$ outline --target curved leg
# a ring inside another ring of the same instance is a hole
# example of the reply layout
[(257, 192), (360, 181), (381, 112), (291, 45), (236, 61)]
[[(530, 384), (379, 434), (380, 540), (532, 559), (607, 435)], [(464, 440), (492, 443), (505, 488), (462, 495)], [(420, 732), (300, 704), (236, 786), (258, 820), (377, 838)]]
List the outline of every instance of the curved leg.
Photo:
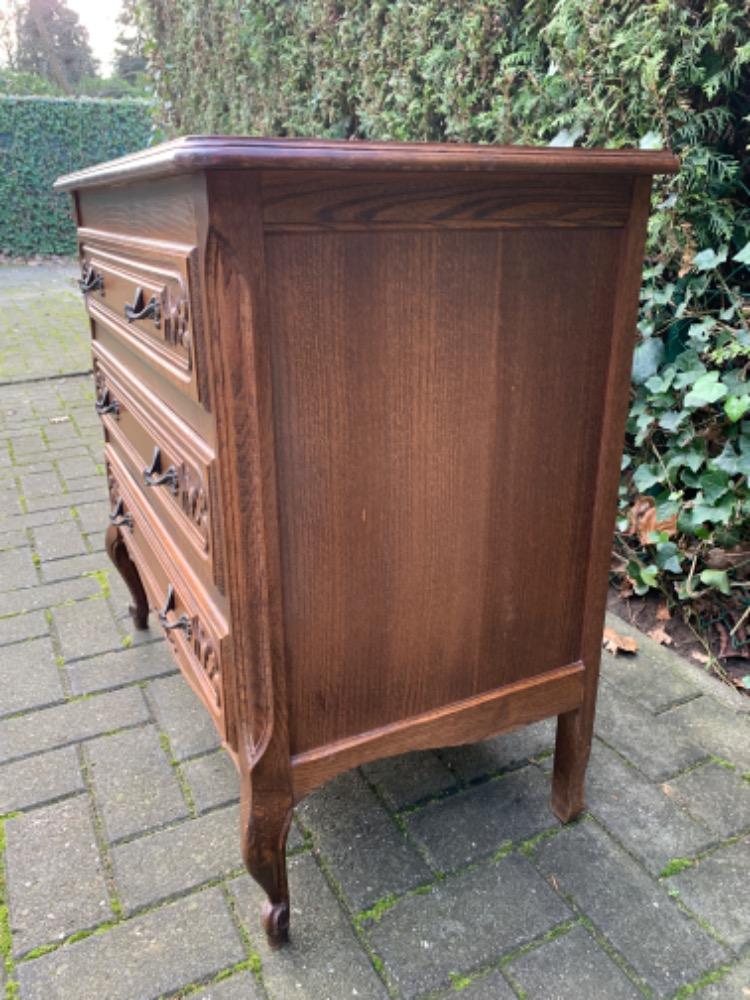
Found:
[(585, 808), (584, 786), (586, 770), (590, 754), (593, 726), (593, 712), (582, 708), (558, 716), (552, 787), (551, 809), (563, 823), (571, 821), (583, 812)]
[(244, 862), (250, 874), (266, 893), (267, 897), (262, 910), (262, 923), (271, 947), (276, 949), (288, 941), (289, 921), (289, 894), (286, 864), (286, 842), (292, 815), (292, 800), (273, 789), (263, 794), (259, 788), (253, 788), (250, 775), (242, 774), (241, 781), (242, 854)]
[(111, 524), (107, 529), (105, 536), (105, 546), (109, 557), (122, 577), (130, 592), (133, 602), (129, 609), (136, 629), (141, 630), (147, 629), (149, 608), (147, 598), (136, 566), (131, 559), (126, 546), (121, 537), (119, 527)]

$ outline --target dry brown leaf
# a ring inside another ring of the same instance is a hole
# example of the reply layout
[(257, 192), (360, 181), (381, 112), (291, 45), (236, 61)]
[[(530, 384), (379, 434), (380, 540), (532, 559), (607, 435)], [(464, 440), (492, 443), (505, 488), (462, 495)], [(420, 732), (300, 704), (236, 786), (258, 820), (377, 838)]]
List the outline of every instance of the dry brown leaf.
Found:
[(674, 641), (672, 639), (662, 626), (657, 626), (647, 633), (651, 639), (660, 644), (669, 645)]
[(658, 608), (655, 616), (657, 621), (667, 621), (671, 620), (671, 615), (669, 610), (666, 604), (661, 604)]
[(627, 653), (637, 653), (638, 645), (635, 639), (620, 634), (611, 628), (606, 627), (603, 632), (603, 644), (606, 650), (614, 655), (620, 652)]
[(656, 507), (655, 500), (649, 496), (642, 495), (637, 497), (630, 509), (628, 517), (629, 519), (628, 534), (637, 535), (642, 544), (648, 544), (651, 532), (664, 532), (671, 538), (677, 531), (677, 514), (662, 521), (657, 521)]
[(691, 658), (702, 664), (706, 664), (710, 662), (710, 656), (698, 650), (691, 651)]

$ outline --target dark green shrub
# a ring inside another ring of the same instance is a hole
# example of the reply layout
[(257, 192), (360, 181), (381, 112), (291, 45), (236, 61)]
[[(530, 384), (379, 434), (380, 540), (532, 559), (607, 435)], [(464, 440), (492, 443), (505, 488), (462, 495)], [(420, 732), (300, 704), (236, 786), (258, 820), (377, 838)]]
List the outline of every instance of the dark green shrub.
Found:
[(69, 196), (53, 194), (50, 186), (59, 175), (137, 150), (148, 144), (152, 129), (150, 106), (143, 100), (109, 100), (0, 96), (0, 251), (13, 255), (75, 252), (75, 228), (71, 215)]

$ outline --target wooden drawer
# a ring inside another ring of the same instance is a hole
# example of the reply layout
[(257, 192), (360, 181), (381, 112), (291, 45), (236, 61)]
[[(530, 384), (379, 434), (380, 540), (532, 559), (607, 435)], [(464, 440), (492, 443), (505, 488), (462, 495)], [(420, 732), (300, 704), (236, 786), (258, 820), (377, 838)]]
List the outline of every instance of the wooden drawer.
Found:
[(199, 298), (197, 291), (197, 252), (195, 247), (107, 234), (83, 229), (78, 231), (82, 274), (79, 283), (92, 319), (108, 328), (122, 346), (138, 355), (141, 359), (185, 394), (208, 408), (209, 404), (205, 383), (205, 371), (200, 359)]
[(152, 513), (141, 492), (114, 447), (110, 443), (104, 447), (111, 508), (110, 520), (121, 528), (120, 534), (139, 572), (151, 609), (155, 612), (173, 653), (185, 677), (208, 708), (223, 738), (230, 741), (232, 735), (226, 727), (222, 664), (227, 658), (228, 629), (224, 615), (201, 586)]
[(212, 448), (101, 346), (94, 343), (93, 347), (97, 410), (102, 418), (106, 438), (138, 485), (152, 511), (163, 523), (206, 586), (215, 586), (222, 592), (224, 584), (218, 525), (219, 511), (213, 497), (211, 482), (217, 468)]

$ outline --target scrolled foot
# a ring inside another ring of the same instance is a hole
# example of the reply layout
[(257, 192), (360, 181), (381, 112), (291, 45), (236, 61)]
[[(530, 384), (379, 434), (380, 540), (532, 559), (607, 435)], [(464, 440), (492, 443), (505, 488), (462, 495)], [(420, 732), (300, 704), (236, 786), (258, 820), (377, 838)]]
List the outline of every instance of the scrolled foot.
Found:
[(285, 902), (273, 904), (267, 900), (263, 905), (262, 912), (262, 922), (270, 948), (279, 948), (289, 941), (289, 904)]

